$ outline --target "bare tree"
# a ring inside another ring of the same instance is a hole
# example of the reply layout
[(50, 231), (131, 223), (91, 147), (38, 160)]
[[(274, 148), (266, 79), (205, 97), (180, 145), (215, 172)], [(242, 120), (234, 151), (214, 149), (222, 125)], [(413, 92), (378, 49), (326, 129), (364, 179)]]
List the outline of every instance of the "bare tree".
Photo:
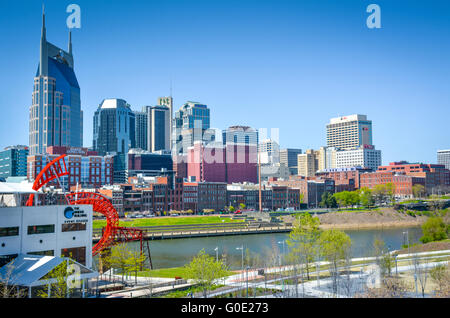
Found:
[(430, 276), (433, 282), (437, 285), (437, 289), (435, 291), (435, 295), (433, 296), (440, 298), (449, 298), (450, 296), (450, 267), (447, 265), (438, 265), (436, 266), (430, 270)]
[(4, 266), (6, 270), (2, 276), (0, 273), (0, 298), (20, 298), (25, 296), (26, 292), (26, 291), (20, 288), (19, 286), (15, 285), (12, 279), (12, 274), (15, 268), (14, 264), (14, 260)]
[(359, 298), (404, 298), (406, 295), (408, 289), (405, 283), (399, 279), (393, 277), (383, 278), (381, 288), (368, 288), (365, 293), (358, 294), (354, 297)]

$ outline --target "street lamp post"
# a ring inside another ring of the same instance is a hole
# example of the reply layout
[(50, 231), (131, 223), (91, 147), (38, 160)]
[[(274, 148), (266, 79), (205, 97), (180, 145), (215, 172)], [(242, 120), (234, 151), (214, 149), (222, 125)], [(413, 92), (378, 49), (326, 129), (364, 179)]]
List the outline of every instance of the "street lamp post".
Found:
[(248, 271), (250, 267), (247, 265), (246, 270), (246, 298), (248, 298)]
[(243, 277), (244, 265), (243, 267), (244, 263), (243, 250), (243, 245), (240, 246), (242, 247), (238, 247), (235, 249), (240, 250), (241, 250), (242, 256), (241, 269), (242, 267), (242, 280), (243, 282)]
[(218, 262), (218, 248), (217, 246), (214, 250), (216, 251), (216, 262)]
[[(282, 263), (282, 259), (280, 256), (280, 274), (282, 281), (282, 291), (284, 295), (284, 281), (282, 273), (282, 267), (283, 261)], [(282, 241), (279, 241), (278, 244), (282, 244), (283, 248), (282, 250), (283, 252), (283, 257), (285, 253), (285, 240)]]

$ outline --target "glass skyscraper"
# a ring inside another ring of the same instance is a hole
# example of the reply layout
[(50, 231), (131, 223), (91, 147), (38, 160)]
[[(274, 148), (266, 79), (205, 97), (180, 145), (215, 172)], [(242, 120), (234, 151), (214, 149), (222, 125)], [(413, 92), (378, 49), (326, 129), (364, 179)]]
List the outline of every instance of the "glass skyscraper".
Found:
[(71, 34), (69, 31), (69, 39), (68, 50), (66, 51), (52, 44), (46, 40), (45, 16), (43, 13), (40, 49), (40, 60), (33, 87), (32, 102), (29, 115), (29, 137), (30, 155), (41, 154), (45, 154), (47, 146), (63, 146), (82, 147), (83, 133), (83, 114), (81, 110), (80, 89), (74, 70), (74, 62), (72, 52)]
[(215, 140), (215, 131), (210, 129), (210, 109), (205, 105), (195, 102), (188, 102), (181, 107), (175, 114), (173, 125), (173, 136), (174, 134), (172, 149), (174, 154), (178, 154), (187, 153), (187, 148), (193, 146), (195, 141), (209, 142)]

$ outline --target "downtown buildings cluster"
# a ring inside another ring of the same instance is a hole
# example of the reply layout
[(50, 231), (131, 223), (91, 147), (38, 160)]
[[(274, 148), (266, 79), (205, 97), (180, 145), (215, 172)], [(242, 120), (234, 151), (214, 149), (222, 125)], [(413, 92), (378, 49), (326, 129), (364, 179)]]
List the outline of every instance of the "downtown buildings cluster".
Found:
[(318, 149), (280, 148), (277, 130), (272, 130), (269, 138), (268, 131), (237, 124), (222, 130), (211, 128), (211, 110), (207, 105), (189, 100), (176, 110), (172, 96), (158, 97), (155, 105), (144, 105), (135, 111), (124, 98), (107, 98), (102, 100), (93, 116), (93, 139), (91, 147), (83, 147), (83, 112), (81, 108), (81, 91), (75, 72), (71, 33), (66, 51), (46, 41), (45, 15), (43, 15), (39, 62), (34, 82), (29, 117), (29, 146), (8, 146), (0, 155), (0, 177), (12, 181), (19, 181), (21, 176), (32, 182), (47, 163), (65, 153), (70, 174), (49, 184), (62, 193), (70, 191), (96, 191), (109, 197), (121, 215), (142, 212), (162, 214), (169, 211), (190, 211), (197, 213), (206, 210), (222, 211), (231, 205), (235, 207), (243, 204), (249, 209), (273, 210), (291, 208), (317, 207), (324, 192), (332, 193), (365, 187), (372, 188), (378, 184), (393, 183), (397, 197), (408, 197), (412, 195), (412, 186), (422, 184), (430, 194), (450, 188), (450, 151), (438, 150), (438, 164), (409, 163), (402, 161), (383, 166), (381, 152), (372, 142), (372, 121), (360, 114), (331, 118), (326, 128), (326, 145)]

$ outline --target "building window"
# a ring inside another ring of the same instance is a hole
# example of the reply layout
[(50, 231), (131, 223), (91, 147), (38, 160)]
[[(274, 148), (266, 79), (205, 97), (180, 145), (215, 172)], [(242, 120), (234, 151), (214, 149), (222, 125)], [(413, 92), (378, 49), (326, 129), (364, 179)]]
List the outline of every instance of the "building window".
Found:
[(68, 224), (62, 224), (62, 228), (61, 231), (64, 232), (81, 231), (87, 230), (86, 229), (86, 223), (70, 223)]
[(18, 236), (19, 234), (19, 227), (3, 227), (1, 228), (0, 229), (0, 237), (11, 236)]
[(74, 248), (66, 248), (61, 250), (61, 256), (64, 257), (68, 257), (83, 265), (86, 265), (86, 247), (76, 247)]
[(55, 225), (53, 224), (51, 225), (36, 225), (28, 226), (28, 235), (37, 234), (54, 233), (55, 231)]
[(27, 252), (28, 255), (33, 255), (50, 256), (54, 256), (54, 250), (44, 250), (46, 251), (41, 251)]

